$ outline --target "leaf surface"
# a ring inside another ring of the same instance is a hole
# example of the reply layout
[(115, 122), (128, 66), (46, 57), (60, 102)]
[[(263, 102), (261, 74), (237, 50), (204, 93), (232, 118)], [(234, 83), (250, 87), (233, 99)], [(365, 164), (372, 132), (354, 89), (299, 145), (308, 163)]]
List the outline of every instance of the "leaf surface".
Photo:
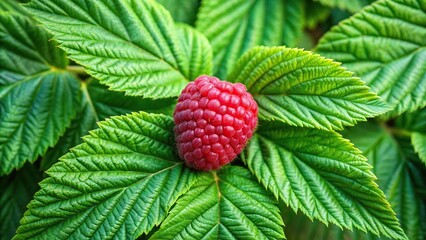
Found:
[(358, 11), (362, 9), (365, 6), (375, 1), (373, 0), (326, 0), (315, 0), (326, 6), (331, 7), (336, 7), (345, 10), (347, 10), (353, 13)]
[(97, 128), (96, 122), (103, 120), (107, 117), (140, 111), (144, 111), (152, 113), (162, 113), (167, 115), (171, 115), (173, 111), (175, 102), (175, 98), (168, 98), (152, 100), (153, 99), (143, 99), (139, 97), (127, 96), (120, 92), (110, 91), (103, 85), (102, 86), (96, 79), (91, 79), (86, 82), (82, 82), (81, 89), (82, 94), (81, 105), (76, 117), (72, 121), (71, 125), (55, 146), (47, 151), (41, 163), (41, 168), (46, 170), (71, 148), (81, 143), (84, 135), (88, 134), (89, 130)]
[(373, 170), (378, 178), (378, 184), (388, 198), (400, 221), (402, 227), (409, 239), (416, 240), (424, 239), (426, 226), (426, 216), (422, 213), (426, 208), (425, 202), (421, 198), (419, 194), (421, 190), (426, 188), (426, 186), (421, 171), (425, 171), (423, 166), (416, 166), (417, 158), (408, 139), (407, 145), (404, 140), (399, 139), (391, 135), (388, 130), (372, 122), (367, 122), (348, 129), (344, 133), (345, 136), (352, 140), (368, 159), (370, 164), (374, 167)]
[(11, 13), (0, 13), (0, 114), (0, 175), (7, 174), (13, 170), (22, 167), (26, 161), (34, 162), (39, 155), (43, 155), (49, 146), (53, 146), (69, 125), (76, 112), (79, 101), (79, 83), (76, 77), (62, 70), (67, 64), (64, 53), (55, 47), (53, 43), (47, 40), (51, 37), (43, 29), (34, 25), (32, 20), (24, 16)]
[(353, 73), (347, 71), (337, 63), (307, 51), (282, 47), (255, 47), (249, 51), (238, 61), (229, 77), (230, 82), (240, 82), (246, 85), (248, 90), (257, 102), (259, 106), (259, 118), (266, 120), (278, 120), (294, 126), (324, 129), (341, 129), (345, 126), (353, 125), (358, 121), (365, 121), (367, 117), (372, 117), (384, 113), (387, 109), (375, 94), (369, 91), (369, 89), (359, 78), (353, 77)]
[(201, 175), (199, 179), (185, 195), (179, 200), (157, 232), (150, 239), (284, 239), (284, 234), (282, 228), (283, 224), (276, 202), (270, 194), (262, 188), (248, 170), (237, 166), (231, 166), (216, 172), (205, 173)]
[(155, 98), (163, 98), (179, 95), (184, 86), (191, 80), (189, 76), (196, 75), (200, 69), (187, 69), (189, 62), (180, 44), (173, 20), (168, 12), (159, 4), (151, 0), (80, 0), (76, 1), (66, 0), (35, 0), (25, 6), (53, 35), (55, 39), (60, 43), (60, 47), (66, 51), (71, 59), (84, 66), (91, 75), (110, 87), (110, 89), (118, 91), (125, 91), (127, 95), (134, 95)]
[(99, 123), (100, 128), (92, 131), (84, 139), (84, 143), (74, 148), (57, 163), (47, 171), (49, 177), (40, 183), (41, 189), (35, 194), (35, 198), (30, 204), (14, 239), (44, 238), (53, 239), (75, 238), (82, 239), (110, 239), (114, 238), (125, 239), (133, 239), (144, 233), (148, 232), (162, 221), (171, 207), (180, 195), (188, 189), (195, 179), (195, 175), (189, 171), (175, 153), (173, 144), (173, 121), (171, 117), (141, 112), (125, 116), (112, 118)]
[(327, 224), (332, 223), (351, 230), (355, 227), (366, 232), (371, 232), (377, 235), (391, 236), (397, 239), (407, 239), (401, 228), (395, 215), (384, 195), (375, 182), (375, 176), (371, 171), (371, 167), (358, 149), (354, 148), (352, 144), (337, 133), (314, 129), (290, 127), (278, 122), (267, 123), (263, 122), (249, 143), (241, 157), (260, 182), (277, 197), (281, 199), (296, 212), (300, 210), (311, 219), (315, 218)]
[(426, 105), (426, 56), (426, 5), (423, 0), (382, 0), (374, 3), (332, 29), (322, 37), (316, 50), (320, 54), (342, 62), (344, 66), (353, 71), (365, 81), (367, 85), (383, 99), (393, 110), (385, 115), (390, 118), (406, 111), (413, 111)]
[(199, 6), (199, 0), (187, 0), (183, 1), (169, 0), (156, 0), (161, 4), (169, 11), (173, 18), (176, 22), (182, 22), (191, 25), (195, 24), (196, 16)]
[(19, 226), (19, 221), (23, 215), (29, 202), (31, 201), (34, 194), (39, 188), (38, 183), (42, 178), (41, 173), (33, 166), (27, 163), (23, 168), (6, 176), (0, 178), (0, 240), (10, 240), (15, 234), (15, 232)]
[(259, 45), (275, 46), (284, 43), (292, 45), (296, 42), (301, 35), (303, 27), (303, 9), (301, 1), (261, 0), (238, 0), (234, 1), (220, 0), (203, 0), (197, 17), (196, 28), (204, 34), (209, 40), (212, 45), (214, 56), (214, 75), (222, 79), (226, 79), (229, 72), (239, 57), (252, 47)]

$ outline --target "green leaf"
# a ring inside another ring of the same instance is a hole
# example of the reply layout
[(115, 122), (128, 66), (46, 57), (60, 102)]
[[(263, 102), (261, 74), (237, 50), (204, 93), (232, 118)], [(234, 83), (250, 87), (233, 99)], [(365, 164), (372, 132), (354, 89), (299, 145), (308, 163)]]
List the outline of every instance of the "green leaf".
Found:
[(276, 202), (270, 194), (262, 188), (248, 170), (237, 166), (232, 166), (223, 169), (218, 172), (203, 173), (199, 179), (185, 195), (177, 201), (177, 203), (159, 229), (150, 239), (284, 239), (284, 234), (282, 228), (283, 224)]
[(22, 16), (26, 16), (27, 14), (21, 6), (19, 6), (18, 2), (14, 0), (3, 0), (1, 1), (0, 2), (0, 14), (3, 10), (3, 12), (11, 12), (15, 14), (21, 14)]
[(0, 14), (0, 113), (0, 171), (0, 175), (7, 174), (13, 170), (22, 167), (26, 161), (34, 162), (39, 155), (43, 155), (49, 146), (53, 146), (64, 132), (74, 116), (79, 103), (78, 80), (72, 75), (60, 69), (65, 67), (67, 63), (63, 53), (47, 40), (51, 37), (42, 29), (35, 26), (29, 18), (14, 14)]
[(188, 72), (188, 78), (191, 80), (195, 80), (198, 76), (203, 75), (211, 75), (213, 66), (212, 65), (213, 61), (212, 50), (210, 44), (205, 36), (193, 28), (185, 24), (177, 24), (177, 30), (179, 41), (186, 57), (189, 61), (187, 65), (183, 71)]
[(315, 0), (326, 6), (331, 7), (335, 7), (352, 12), (352, 13), (357, 12), (363, 8), (365, 6), (375, 1), (375, 0), (328, 0)]
[(424, 229), (426, 229), (426, 215), (422, 212), (426, 207), (426, 202), (420, 198), (417, 185), (421, 186), (420, 189), (426, 189), (423, 178), (417, 179), (416, 175), (422, 176), (420, 167), (415, 165), (413, 159), (416, 155), (407, 150), (400, 140), (391, 135), (388, 130), (372, 122), (368, 122), (356, 126), (345, 131), (344, 135), (353, 141), (355, 145), (362, 151), (374, 168), (373, 170), (378, 178), (378, 184), (388, 198), (400, 221), (402, 227), (410, 240), (421, 240), (425, 238)]
[(33, 166), (27, 163), (22, 169), (7, 176), (0, 178), (0, 240), (10, 240), (15, 234), (15, 232), (19, 225), (19, 221), (22, 217), (26, 209), (27, 204), (29, 203), (35, 192), (40, 188), (37, 184), (41, 179), (41, 173)]
[(413, 132), (411, 139), (413, 146), (415, 150), (419, 155), (419, 157), (426, 165), (426, 134), (419, 133), (415, 132), (414, 134)]
[(195, 23), (196, 17), (197, 12), (199, 7), (199, 0), (187, 0), (183, 1), (169, 0), (157, 0), (157, 3), (158, 2), (164, 6), (170, 13), (173, 18), (176, 22), (181, 22), (192, 25)]
[(90, 74), (115, 91), (124, 91), (129, 95), (135, 95), (156, 98), (161, 98), (179, 95), (181, 91), (188, 82), (191, 76), (200, 71), (200, 69), (188, 69), (189, 60), (181, 47), (173, 21), (169, 13), (159, 4), (151, 0), (79, 0), (75, 1), (67, 0), (35, 0), (26, 5), (28, 10), (53, 34), (55, 39), (60, 43), (60, 47), (66, 51), (71, 59), (84, 66)]
[(407, 239), (400, 226), (397, 219), (383, 193), (374, 181), (375, 175), (370, 171), (371, 167), (358, 149), (354, 148), (352, 144), (337, 133), (314, 129), (290, 127), (278, 122), (263, 122), (251, 140), (242, 155), (242, 159), (263, 185), (281, 199), (295, 211), (300, 210), (311, 219), (315, 218), (325, 223), (332, 223), (351, 230), (355, 227), (361, 230), (392, 237), (396, 239)]
[(143, 233), (147, 233), (164, 219), (171, 207), (180, 195), (186, 192), (195, 179), (195, 175), (189, 171), (175, 153), (173, 142), (173, 118), (162, 115), (150, 114), (142, 112), (125, 116), (112, 118), (99, 124), (100, 128), (90, 132), (84, 139), (84, 143), (74, 148), (57, 163), (47, 171), (49, 177), (40, 183), (41, 190), (35, 194), (34, 200), (30, 203), (14, 239), (42, 238), (47, 239), (66, 239), (70, 238), (87, 239), (134, 239)]
[(344, 66), (353, 71), (365, 81), (393, 110), (385, 116), (390, 117), (395, 116), (407, 111), (413, 111), (426, 105), (426, 57), (426, 5), (423, 0), (383, 0), (375, 3), (365, 8), (359, 13), (344, 21), (323, 36), (317, 47), (318, 53), (342, 62)]
[(71, 148), (82, 142), (81, 137), (87, 134), (89, 130), (97, 128), (96, 122), (103, 120), (108, 117), (117, 115), (121, 115), (142, 110), (151, 113), (161, 113), (171, 115), (173, 111), (176, 100), (173, 98), (167, 98), (154, 100), (150, 99), (143, 99), (139, 97), (126, 96), (120, 92), (109, 91), (106, 87), (102, 85), (95, 79), (90, 79), (89, 81), (83, 82), (81, 87), (82, 95), (81, 105), (76, 117), (72, 121), (71, 125), (60, 139), (54, 148), (49, 149), (43, 158), (41, 164), (41, 168), (46, 170)]
[(365, 121), (367, 117), (371, 117), (381, 114), (387, 110), (377, 96), (369, 90), (359, 78), (353, 77), (353, 73), (347, 71), (337, 63), (307, 51), (282, 47), (255, 47), (246, 53), (237, 63), (229, 77), (229, 81), (244, 83), (259, 105), (259, 118), (266, 120), (278, 120), (294, 126), (307, 127), (322, 129), (341, 129), (345, 126), (353, 125), (358, 121)]
[(418, 153), (420, 160), (426, 164), (426, 108), (425, 108), (412, 112), (403, 114), (396, 119), (395, 124), (397, 131), (403, 135), (409, 136), (411, 137), (411, 141), (415, 151)]
[(284, 5), (284, 1), (278, 0), (238, 0), (234, 1), (220, 0), (203, 0), (197, 17), (196, 28), (204, 34), (209, 40), (213, 47), (214, 59), (214, 75), (222, 79), (225, 79), (232, 66), (243, 53), (250, 48), (257, 45), (280, 45), (283, 32), (283, 22), (284, 18), (283, 13)]
[(309, 29), (313, 29), (320, 23), (324, 21), (330, 16), (331, 10), (329, 7), (324, 6), (319, 3), (312, 0), (307, 0), (305, 6), (306, 11), (305, 16), (305, 26)]
[[(282, 40), (283, 44), (289, 47), (297, 47), (302, 36), (305, 23), (305, 5), (306, 5), (305, 1), (295, 0), (284, 0), (283, 15), (283, 19), (280, 23), (278, 19), (274, 20), (278, 23), (276, 24), (281, 24), (283, 29), (283, 33)], [(275, 44), (271, 43), (270, 46), (277, 45), (282, 45), (280, 44)], [(276, 7), (280, 7), (279, 5)]]

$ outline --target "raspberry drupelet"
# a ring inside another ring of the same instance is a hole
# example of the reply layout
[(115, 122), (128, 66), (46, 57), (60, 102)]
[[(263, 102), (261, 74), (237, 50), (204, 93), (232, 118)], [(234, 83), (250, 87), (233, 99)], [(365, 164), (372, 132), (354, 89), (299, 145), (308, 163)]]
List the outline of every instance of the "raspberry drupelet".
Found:
[(193, 168), (205, 171), (216, 170), (232, 161), (241, 152), (248, 141), (252, 136), (257, 124), (258, 107), (255, 101), (244, 85), (240, 83), (233, 84), (228, 82), (222, 81), (215, 77), (205, 76), (200, 76), (195, 81), (188, 84), (184, 89), (178, 100), (174, 113), (174, 128), (179, 156), (185, 160), (187, 165)]

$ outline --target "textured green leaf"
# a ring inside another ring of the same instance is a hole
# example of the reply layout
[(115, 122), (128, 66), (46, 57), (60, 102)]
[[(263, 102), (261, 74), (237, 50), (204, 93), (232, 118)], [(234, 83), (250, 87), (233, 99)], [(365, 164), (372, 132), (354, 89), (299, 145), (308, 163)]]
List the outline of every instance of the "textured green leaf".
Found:
[(306, 51), (282, 47), (255, 47), (245, 54), (237, 63), (228, 80), (234, 82), (243, 82), (247, 87), (248, 91), (252, 93), (259, 106), (259, 115), (261, 119), (282, 121), (290, 125), (323, 129), (340, 129), (344, 126), (353, 125), (358, 121), (365, 121), (367, 117), (371, 117), (381, 114), (387, 110), (377, 96), (369, 90), (359, 78), (353, 77), (353, 73), (347, 71), (337, 63)]
[(384, 0), (374, 3), (340, 24), (324, 35), (316, 49), (320, 54), (342, 62), (344, 66), (353, 71), (365, 81), (393, 110), (385, 116), (395, 116), (407, 111), (413, 111), (426, 105), (426, 57), (426, 5), (423, 0)]
[(157, 0), (157, 3), (158, 2), (164, 6), (170, 13), (175, 21), (180, 22), (181, 22), (192, 25), (195, 23), (196, 17), (197, 12), (200, 4), (198, 0), (186, 0), (182, 1), (170, 0)]
[(98, 123), (100, 128), (90, 132), (84, 139), (84, 143), (74, 148), (57, 163), (47, 171), (49, 177), (40, 183), (41, 190), (35, 194), (35, 199), (30, 203), (14, 239), (27, 239), (31, 238), (48, 239), (113, 239), (132, 239), (149, 231), (163, 220), (171, 207), (180, 195), (184, 193), (195, 180), (195, 175), (189, 171), (175, 153), (173, 143), (173, 118), (162, 115), (150, 114), (142, 112), (120, 117), (113, 117), (106, 121)]
[(248, 170), (238, 166), (232, 166), (223, 169), (217, 172), (204, 173), (188, 192), (179, 200), (157, 232), (150, 239), (284, 239), (284, 234), (282, 228), (283, 224), (276, 202), (270, 194), (262, 188)]
[(368, 159), (373, 168), (374, 172), (378, 178), (378, 184), (388, 198), (400, 221), (402, 227), (410, 240), (421, 240), (425, 238), (424, 231), (426, 228), (426, 216), (424, 212), (426, 208), (426, 202), (420, 199), (415, 185), (422, 184), (425, 190), (425, 184), (424, 179), (416, 180), (415, 176), (420, 174), (420, 168), (415, 166), (412, 160), (416, 156), (411, 150), (407, 151), (403, 144), (391, 135), (388, 130), (372, 122), (368, 122), (356, 126), (345, 131), (344, 135), (353, 141), (355, 145), (359, 148)]
[(196, 78), (201, 75), (211, 75), (213, 66), (212, 65), (213, 61), (212, 50), (210, 45), (208, 41), (205, 36), (196, 30), (189, 26), (184, 24), (177, 24), (177, 30), (179, 41), (186, 57), (188, 60), (188, 65), (182, 68), (184, 72), (188, 72), (188, 78), (191, 80), (197, 79)]
[(64, 54), (51, 43), (47, 42), (50, 36), (42, 29), (33, 25), (32, 20), (25, 16), (10, 14), (0, 14), (0, 114), (0, 175), (9, 173), (14, 169), (21, 168), (26, 161), (33, 161), (40, 155), (44, 154), (48, 147), (54, 145), (70, 123), (75, 114), (79, 103), (78, 80), (72, 75), (60, 69), (65, 67), (67, 63)]
[(415, 150), (419, 155), (419, 157), (426, 165), (426, 134), (419, 133), (415, 132), (417, 133), (413, 133), (411, 139), (413, 146)]
[(358, 11), (362, 9), (365, 6), (375, 1), (376, 0), (315, 0), (326, 6), (331, 7), (336, 7), (342, 9), (347, 10), (353, 13)]
[[(305, 1), (297, 0), (284, 0), (283, 17), (284, 15), (283, 21), (279, 22), (280, 19), (276, 19), (276, 22), (282, 26), (283, 30), (282, 43), (288, 47), (297, 47), (302, 36), (305, 23), (305, 5), (306, 5)], [(282, 45), (280, 44), (275, 44), (271, 43), (270, 46), (277, 45)]]
[[(200, 69), (188, 69), (189, 60), (181, 47), (173, 21), (169, 13), (159, 4), (151, 0), (79, 0), (75, 1), (67, 0), (35, 0), (25, 6), (42, 23), (44, 27), (54, 34), (54, 38), (60, 43), (60, 47), (66, 51), (71, 59), (86, 67), (88, 72), (103, 83), (109, 86), (111, 90), (124, 91), (129, 95), (142, 95), (148, 97), (161, 98), (179, 95), (181, 91), (190, 79), (189, 77), (200, 71)], [(198, 37), (195, 33), (192, 37)]]
[(197, 17), (196, 28), (202, 32), (209, 40), (213, 47), (214, 59), (214, 75), (222, 79), (225, 79), (232, 66), (243, 53), (250, 48), (257, 45), (280, 45), (283, 36), (284, 6), (285, 2), (281, 0), (238, 0), (234, 1), (220, 0), (203, 0)]
[(4, 11), (5, 12), (11, 12), (15, 14), (20, 14), (24, 16), (26, 16), (27, 15), (23, 8), (19, 6), (18, 2), (14, 0), (1, 0), (0, 3), (0, 12)]
[(106, 87), (102, 85), (95, 79), (90, 79), (89, 81), (83, 82), (81, 87), (82, 95), (81, 106), (76, 116), (72, 121), (71, 125), (60, 139), (54, 148), (49, 149), (43, 158), (41, 165), (42, 169), (46, 170), (71, 148), (82, 142), (81, 137), (87, 134), (89, 130), (97, 128), (96, 122), (111, 116), (120, 115), (143, 110), (144, 111), (154, 113), (163, 113), (168, 115), (172, 114), (176, 100), (172, 98), (159, 99), (155, 100), (149, 99), (143, 99), (139, 97), (126, 96), (121, 92), (108, 91)]
[(355, 227), (361, 230), (392, 237), (396, 239), (407, 239), (400, 227), (398, 221), (383, 193), (374, 181), (375, 175), (370, 171), (371, 167), (363, 156), (348, 140), (344, 139), (337, 133), (314, 129), (290, 127), (278, 122), (269, 123), (264, 121), (249, 143), (241, 157), (262, 184), (288, 205), (296, 212), (300, 210), (309, 217), (318, 219), (326, 223), (333, 223), (348, 229)]
[(324, 21), (330, 16), (331, 10), (329, 7), (324, 6), (319, 3), (312, 0), (307, 0), (305, 6), (306, 10), (305, 17), (305, 26), (309, 29), (314, 29), (319, 23)]
[(22, 217), (26, 209), (27, 204), (29, 203), (35, 192), (40, 188), (37, 184), (41, 179), (41, 173), (33, 166), (27, 163), (22, 169), (7, 176), (0, 178), (0, 240), (10, 240), (15, 234), (15, 232), (19, 225), (19, 221)]

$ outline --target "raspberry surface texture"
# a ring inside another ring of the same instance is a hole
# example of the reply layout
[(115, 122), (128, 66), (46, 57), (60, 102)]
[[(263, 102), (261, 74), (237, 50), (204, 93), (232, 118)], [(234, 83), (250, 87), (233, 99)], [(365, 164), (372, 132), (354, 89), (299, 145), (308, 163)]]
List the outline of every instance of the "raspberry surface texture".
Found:
[(195, 81), (188, 84), (184, 89), (178, 100), (174, 113), (174, 128), (179, 156), (186, 161), (187, 165), (193, 168), (205, 171), (216, 170), (232, 161), (243, 149), (248, 141), (252, 136), (257, 125), (258, 117), (258, 107), (256, 102), (243, 84), (239, 83), (235, 84), (220, 80), (216, 77), (204, 76), (200, 76)]

